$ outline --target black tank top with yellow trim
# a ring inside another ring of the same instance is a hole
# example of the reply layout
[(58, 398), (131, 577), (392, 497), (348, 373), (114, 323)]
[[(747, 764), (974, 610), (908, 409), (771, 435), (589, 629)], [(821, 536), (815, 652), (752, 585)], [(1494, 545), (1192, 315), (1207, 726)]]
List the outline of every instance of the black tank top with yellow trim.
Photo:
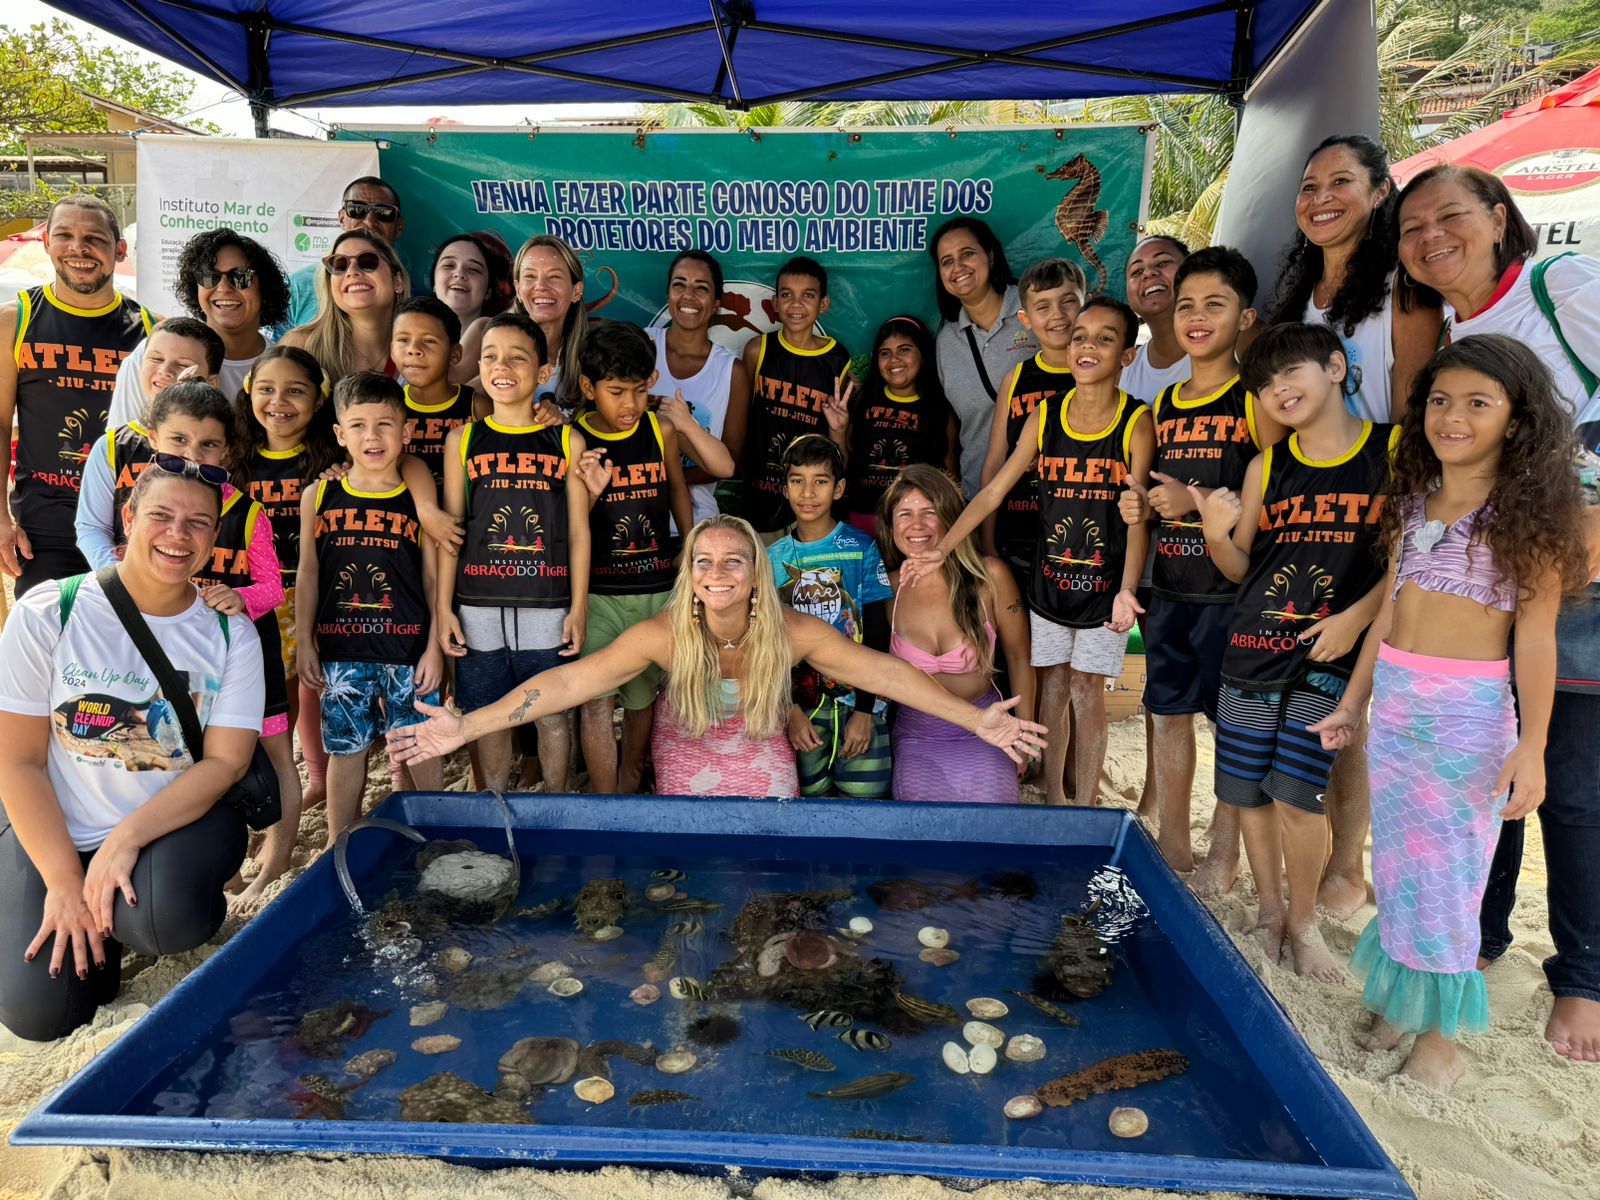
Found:
[(230, 494), (224, 499), (211, 559), (192, 579), (199, 589), (220, 583), (237, 591), (253, 583), (249, 567), (249, 547), (264, 509), (243, 491), (230, 488)]
[(852, 424), (852, 446), (848, 464), (846, 502), (850, 512), (875, 514), (882, 497), (902, 467), (916, 462), (943, 468), (948, 455), (950, 408), (947, 402), (937, 402), (917, 395), (899, 397), (884, 393), (880, 398), (857, 408)]
[(1074, 628), (1097, 628), (1111, 617), (1112, 602), (1120, 587), (1127, 549), (1127, 526), (1120, 516), (1118, 501), (1131, 470), (1132, 431), (1149, 410), (1142, 403), (1119, 390), (1116, 410), (1109, 424), (1096, 432), (1078, 433), (1067, 420), (1075, 388), (1058, 401), (1041, 406), (1037, 462), (1038, 531), (1029, 583), (1030, 607), (1051, 622)]
[(119, 546), (127, 542), (122, 513), (138, 479), (153, 459), (154, 453), (147, 430), (138, 422), (130, 422), (109, 433), (107, 440), (107, 458), (113, 480), (114, 498), (112, 521), (113, 544)]
[(670, 494), (661, 428), (654, 413), (648, 413), (626, 433), (604, 433), (594, 426), (592, 413), (578, 418), (592, 448), (600, 448), (611, 465), (611, 480), (605, 491), (592, 503), (589, 514), (591, 549), (589, 593), (605, 595), (639, 595), (659, 593), (671, 589), (675, 577), (669, 533)]
[(1275, 691), (1297, 679), (1306, 669), (1327, 670), (1348, 678), (1360, 653), (1361, 639), (1338, 661), (1311, 664), (1306, 660), (1312, 646), (1299, 642), (1300, 635), (1318, 621), (1348, 609), (1382, 581), (1386, 568), (1380, 554), (1378, 528), (1398, 426), (1362, 421), (1362, 431), (1350, 449), (1333, 460), (1317, 461), (1303, 457), (1296, 434), (1263, 452), (1261, 519), (1251, 547), (1249, 566), (1239, 589), (1221, 669), (1225, 679), (1238, 688)]
[(563, 608), (570, 604), (570, 564), (566, 478), (571, 465), (569, 425), (514, 427), (501, 426), (492, 417), (466, 424), (459, 445), (465, 478), (467, 515), (464, 547), (458, 557), (455, 597), (460, 604), (489, 607)]
[(786, 447), (796, 438), (808, 432), (828, 436), (829, 428), (822, 408), (850, 367), (849, 353), (831, 337), (815, 350), (796, 350), (785, 341), (780, 330), (763, 335), (754, 378), (743, 464), (747, 509), (745, 515), (759, 533), (783, 529), (793, 518), (786, 499), (781, 460)]
[(430, 608), (424, 585), (420, 526), (413, 497), (404, 485), (383, 493), (365, 493), (352, 489), (346, 480), (317, 483), (315, 541), (320, 584), (314, 629), (319, 654), (324, 661), (353, 661), (415, 666), (427, 648)]
[(17, 370), (15, 421), (17, 438), (11, 513), (34, 541), (63, 546), (76, 543), (74, 522), (83, 466), (91, 447), (106, 431), (109, 404), (121, 362), (151, 330), (154, 318), (135, 302), (117, 293), (109, 304), (93, 310), (77, 308), (56, 295), (52, 284), (18, 293), (18, 327), (12, 351)]
[(248, 489), (252, 499), (261, 505), (271, 522), (283, 586), (287, 589), (295, 587), (299, 562), (301, 521), (300, 507), (304, 481), (305, 447), (299, 446), (288, 450), (274, 451), (259, 446), (251, 456)]
[[(1163, 389), (1152, 406), (1156, 427), (1155, 471), (1208, 490), (1222, 487), (1237, 490), (1260, 446), (1256, 431), (1255, 398), (1236, 376), (1212, 394), (1191, 399), (1183, 395), (1188, 380)], [(1162, 598), (1199, 603), (1232, 603), (1239, 588), (1213, 565), (1197, 511), (1173, 520), (1160, 519), (1154, 534), (1153, 592)]]
[(407, 451), (426, 465), (434, 477), (436, 487), (443, 487), (445, 441), (451, 432), (472, 420), (475, 391), (470, 386), (461, 385), (452, 397), (440, 404), (431, 406), (416, 402), (412, 397), (409, 386), (405, 387)]
[[(1039, 405), (1051, 403), (1075, 386), (1069, 369), (1052, 367), (1044, 363), (1041, 352), (1024, 362), (1008, 381), (1004, 395), (1006, 406), (1005, 444), (1007, 456), (1014, 450), (1029, 417)], [(1011, 490), (996, 513), (995, 538), (997, 553), (1019, 571), (1030, 571), (1039, 531), (1039, 496), (1035, 468), (1030, 468)]]

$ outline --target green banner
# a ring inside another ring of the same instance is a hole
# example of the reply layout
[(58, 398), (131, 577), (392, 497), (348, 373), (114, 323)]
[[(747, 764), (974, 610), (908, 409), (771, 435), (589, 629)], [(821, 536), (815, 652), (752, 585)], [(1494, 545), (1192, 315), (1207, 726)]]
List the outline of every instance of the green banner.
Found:
[(937, 321), (928, 234), (949, 216), (970, 215), (986, 220), (1002, 239), (1015, 272), (1046, 255), (1065, 255), (1084, 265), (1091, 287), (1122, 293), (1121, 268), (1136, 238), (1146, 157), (1146, 134), (1132, 125), (1005, 128), (610, 132), (583, 131), (459, 132), (440, 130), (342, 131), (341, 137), (378, 140), (381, 174), (401, 195), (406, 223), (401, 245), (407, 261), (425, 272), (435, 247), (452, 232), (496, 229), (513, 250), (529, 235), (552, 232), (570, 242), (586, 266), (586, 303), (602, 316), (653, 324), (664, 306), (667, 264), (677, 251), (698, 246), (718, 255), (730, 286), (714, 337), (734, 348), (753, 330), (776, 326), (769, 309), (776, 267), (795, 254), (811, 255), (829, 269), (831, 306), (821, 323), (855, 352), (864, 354), (880, 321), (904, 311)]

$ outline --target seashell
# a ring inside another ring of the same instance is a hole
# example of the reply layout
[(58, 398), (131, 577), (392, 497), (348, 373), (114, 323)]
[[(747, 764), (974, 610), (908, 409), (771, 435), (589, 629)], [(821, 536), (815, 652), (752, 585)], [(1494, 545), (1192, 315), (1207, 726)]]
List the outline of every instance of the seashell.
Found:
[(918, 940), (924, 947), (933, 948), (942, 948), (948, 945), (950, 938), (947, 930), (939, 927), (927, 926), (918, 931)]
[(1032, 1035), (1023, 1034), (1012, 1037), (1005, 1047), (1005, 1057), (1015, 1062), (1037, 1062), (1045, 1056), (1046, 1048), (1042, 1040)]
[(648, 886), (645, 890), (645, 897), (648, 901), (659, 902), (671, 899), (676, 891), (675, 885), (671, 883), (656, 883)]
[(615, 1095), (615, 1089), (611, 1082), (599, 1076), (593, 1076), (578, 1081), (574, 1086), (574, 1093), (583, 1101), (593, 1104), (605, 1103)]
[(947, 948), (924, 948), (919, 954), (919, 958), (924, 962), (936, 967), (948, 966), (958, 960), (960, 956), (958, 952)]
[(572, 968), (566, 964), (555, 960), (541, 964), (528, 975), (529, 982), (540, 983), (547, 983), (573, 975)]
[(858, 916), (850, 919), (848, 925), (850, 932), (861, 937), (871, 933), (874, 928), (873, 921), (863, 916)]
[(433, 1024), (443, 1017), (448, 1008), (448, 1004), (442, 1000), (411, 1006), (409, 1016), (409, 1022), (412, 1027), (423, 1027)]
[(998, 1058), (995, 1047), (985, 1044), (974, 1045), (968, 1054), (969, 1063), (972, 1073), (986, 1075), (992, 1071), (997, 1064)]
[(969, 1074), (971, 1069), (969, 1056), (967, 1050), (956, 1042), (948, 1042), (943, 1045), (941, 1053), (943, 1060), (947, 1067), (958, 1074)]
[(444, 970), (453, 974), (458, 974), (464, 971), (471, 962), (473, 957), (471, 953), (463, 948), (453, 946), (440, 951), (437, 957), (438, 965)]
[(658, 1001), (661, 995), (660, 989), (652, 983), (647, 983), (634, 988), (630, 993), (630, 998), (638, 1005), (647, 1006)]
[(421, 1037), (411, 1043), (412, 1050), (423, 1055), (433, 1055), (453, 1051), (461, 1046), (461, 1039), (453, 1035), (443, 1034)]
[(601, 927), (590, 934), (592, 940), (600, 942), (609, 941), (622, 936), (624, 930), (618, 925), (607, 925)]
[(679, 1047), (659, 1056), (655, 1061), (656, 1068), (666, 1074), (679, 1074), (687, 1072), (693, 1068), (696, 1063), (697, 1059), (694, 1053), (686, 1048)]
[(1043, 1105), (1036, 1095), (1026, 1094), (1013, 1097), (1006, 1102), (1003, 1108), (1004, 1116), (1013, 1119), (1025, 1119), (1037, 1116), (1042, 1112)]
[(775, 976), (779, 971), (786, 958), (786, 942), (791, 935), (781, 935), (772, 939), (762, 948), (757, 957), (757, 969), (759, 977), (768, 978)]
[(824, 969), (835, 964), (837, 958), (826, 935), (815, 931), (805, 931), (797, 933), (783, 945), (785, 959), (797, 969), (808, 971)]
[(962, 1033), (965, 1040), (973, 1046), (982, 1045), (997, 1049), (1004, 1044), (1006, 1039), (1004, 1033), (996, 1027), (981, 1021), (968, 1021), (963, 1027)]
[(1009, 1012), (1009, 1008), (1004, 1002), (988, 997), (978, 997), (966, 1001), (966, 1007), (973, 1016), (985, 1020), (994, 1020), (1005, 1017)]
[(1149, 1120), (1147, 1115), (1142, 1109), (1135, 1107), (1117, 1107), (1111, 1111), (1108, 1122), (1110, 1132), (1121, 1138), (1135, 1138), (1144, 1134), (1149, 1129)]
[(582, 981), (574, 977), (566, 976), (554, 980), (549, 984), (547, 990), (556, 997), (567, 998), (576, 995), (585, 989)]

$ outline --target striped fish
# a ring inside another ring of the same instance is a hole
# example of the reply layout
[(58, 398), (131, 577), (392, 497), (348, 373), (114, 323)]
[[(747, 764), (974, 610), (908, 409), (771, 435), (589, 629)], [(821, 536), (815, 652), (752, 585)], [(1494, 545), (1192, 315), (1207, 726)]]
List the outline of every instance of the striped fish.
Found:
[(1079, 1023), (1075, 1017), (1059, 1006), (1053, 1003), (1035, 995), (1006, 988), (1007, 993), (1024, 1000), (1040, 1011), (1065, 1025), (1076, 1027)]
[(818, 1030), (824, 1025), (834, 1028), (845, 1028), (851, 1026), (853, 1018), (849, 1014), (838, 1010), (822, 1009), (804, 1015), (800, 1018), (813, 1030)]
[(684, 899), (667, 903), (662, 906), (663, 910), (696, 913), (703, 913), (717, 910), (725, 906), (719, 902), (713, 902), (699, 898), (689, 897)]
[(843, 1099), (867, 1099), (885, 1095), (903, 1088), (915, 1080), (915, 1075), (902, 1072), (884, 1072), (865, 1077), (825, 1091), (807, 1093), (812, 1098)]
[(674, 883), (680, 882), (687, 878), (686, 873), (678, 869), (668, 868), (651, 871), (651, 878), (658, 881)]
[(963, 1019), (957, 1010), (949, 1006), (905, 995), (896, 990), (892, 997), (901, 1009), (914, 1018), (925, 1023), (946, 1024), (954, 1025), (963, 1023)]
[(891, 1040), (885, 1035), (876, 1031), (867, 1029), (848, 1029), (838, 1035), (839, 1039), (857, 1051), (867, 1050), (880, 1052), (888, 1050), (892, 1044)]
[(766, 1051), (768, 1056), (789, 1062), (810, 1071), (832, 1071), (836, 1069), (835, 1064), (825, 1056), (812, 1050), (800, 1048), (783, 1048)]
[(669, 924), (666, 930), (667, 934), (681, 937), (686, 939), (698, 936), (704, 931), (704, 922), (695, 917)]
[(691, 1000), (702, 1001), (707, 998), (703, 985), (697, 979), (687, 976), (678, 976), (669, 981), (669, 992), (675, 998), (682, 1000)]

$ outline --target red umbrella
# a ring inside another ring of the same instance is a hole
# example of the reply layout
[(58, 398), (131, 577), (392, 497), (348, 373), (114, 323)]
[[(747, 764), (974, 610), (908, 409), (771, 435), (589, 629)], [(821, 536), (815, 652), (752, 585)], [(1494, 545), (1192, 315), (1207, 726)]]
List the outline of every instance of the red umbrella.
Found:
[(1392, 169), (1401, 184), (1429, 166), (1444, 162), (1478, 167), (1502, 178), (1539, 237), (1541, 258), (1571, 250), (1600, 257), (1600, 72), (1600, 68), (1506, 113), (1501, 120), (1404, 160)]

